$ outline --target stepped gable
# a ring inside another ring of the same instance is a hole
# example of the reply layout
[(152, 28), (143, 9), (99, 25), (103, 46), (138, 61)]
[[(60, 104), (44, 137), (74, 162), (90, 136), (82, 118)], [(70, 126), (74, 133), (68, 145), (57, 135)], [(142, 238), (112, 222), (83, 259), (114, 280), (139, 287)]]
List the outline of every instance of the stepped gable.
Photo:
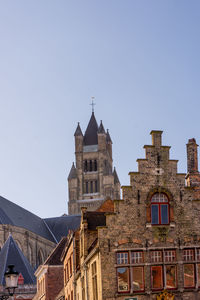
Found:
[(44, 219), (45, 222), (53, 234), (57, 242), (59, 242), (60, 241), (62, 237), (67, 236), (69, 230), (76, 230), (79, 228), (80, 224), (81, 216), (79, 215), (69, 215), (65, 216), (51, 218), (48, 218)]
[(9, 224), (18, 227), (24, 228), (51, 241), (55, 243), (56, 242), (52, 234), (52, 233), (47, 227), (44, 221), (39, 217), (25, 209), (10, 201), (0, 196), (0, 224), (4, 225), (5, 224)]
[(5, 283), (4, 274), (8, 267), (8, 265), (14, 264), (15, 266), (15, 270), (16, 270), (20, 273), (21, 273), (24, 279), (24, 284), (35, 284), (36, 280), (31, 266), (27, 259), (17, 245), (17, 244), (14, 240), (11, 234), (10, 234), (7, 240), (1, 250), (0, 255), (0, 283), (1, 285), (5, 285)]
[(85, 132), (84, 139), (84, 144), (85, 146), (92, 145), (97, 145), (98, 143), (98, 134), (97, 136), (98, 129), (98, 125), (93, 111), (92, 114), (86, 130)]

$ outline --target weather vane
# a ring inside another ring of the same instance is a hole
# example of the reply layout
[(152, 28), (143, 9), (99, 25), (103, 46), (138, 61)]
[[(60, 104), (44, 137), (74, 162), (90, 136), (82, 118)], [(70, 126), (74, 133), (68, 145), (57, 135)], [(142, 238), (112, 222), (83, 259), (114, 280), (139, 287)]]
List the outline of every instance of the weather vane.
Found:
[(94, 112), (94, 107), (96, 104), (94, 102), (95, 97), (91, 97), (92, 99), (92, 103), (90, 104), (92, 107), (92, 112)]

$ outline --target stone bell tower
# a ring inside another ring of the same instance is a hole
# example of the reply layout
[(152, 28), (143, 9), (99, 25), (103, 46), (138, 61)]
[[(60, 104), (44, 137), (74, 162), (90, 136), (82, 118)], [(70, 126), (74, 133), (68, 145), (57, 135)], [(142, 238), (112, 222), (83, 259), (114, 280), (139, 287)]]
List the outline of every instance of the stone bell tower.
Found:
[(88, 210), (93, 211), (97, 209), (106, 199), (120, 199), (120, 184), (115, 167), (113, 170), (112, 149), (112, 141), (109, 132), (105, 130), (101, 120), (99, 127), (98, 125), (93, 111), (91, 117), (84, 135), (83, 134), (79, 122), (74, 135), (75, 137), (75, 165), (73, 162), (68, 178), (68, 188), (69, 192), (68, 213), (71, 215), (80, 213), (83, 206), (88, 208)]

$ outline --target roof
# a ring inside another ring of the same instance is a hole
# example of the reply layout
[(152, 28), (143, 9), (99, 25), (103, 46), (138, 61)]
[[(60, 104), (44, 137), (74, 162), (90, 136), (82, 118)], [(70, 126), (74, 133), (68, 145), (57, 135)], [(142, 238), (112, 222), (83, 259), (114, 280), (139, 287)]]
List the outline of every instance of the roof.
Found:
[(8, 224), (19, 227), (24, 228), (51, 241), (56, 242), (51, 231), (48, 229), (44, 221), (39, 217), (23, 208), (12, 202), (0, 196), (0, 224)]
[(83, 136), (80, 126), (79, 121), (76, 129), (76, 130), (74, 134), (74, 136)]
[(77, 177), (77, 171), (75, 166), (73, 162), (68, 178), (68, 180), (72, 179), (76, 179)]
[(105, 212), (101, 212), (93, 211), (92, 212), (86, 211), (84, 214), (83, 218), (87, 220), (88, 226), (88, 230), (96, 230), (97, 226), (105, 226), (106, 224), (106, 219)]
[(22, 274), (22, 275), (24, 279), (24, 284), (35, 284), (36, 279), (35, 278), (32, 267), (31, 266), (27, 259), (17, 245), (13, 238), (11, 234), (10, 234), (7, 240), (1, 250), (0, 255), (0, 284), (3, 285), (5, 284), (4, 274), (8, 267), (8, 265), (10, 265), (14, 264), (15, 266), (15, 270)]
[(97, 134), (98, 130), (98, 125), (93, 111), (92, 114), (86, 130), (85, 132), (84, 139), (84, 145), (97, 145), (98, 143), (98, 138)]
[(65, 216), (51, 218), (48, 218), (44, 219), (44, 220), (48, 227), (54, 235), (54, 236), (58, 243), (60, 241), (62, 237), (66, 236), (68, 234), (69, 230), (73, 230), (73, 231), (78, 229), (80, 225), (81, 216), (79, 215), (69, 215)]
[(47, 259), (44, 263), (44, 265), (63, 265), (63, 264), (61, 260), (61, 256), (64, 249), (67, 243), (68, 239), (67, 237), (63, 237), (54, 249)]

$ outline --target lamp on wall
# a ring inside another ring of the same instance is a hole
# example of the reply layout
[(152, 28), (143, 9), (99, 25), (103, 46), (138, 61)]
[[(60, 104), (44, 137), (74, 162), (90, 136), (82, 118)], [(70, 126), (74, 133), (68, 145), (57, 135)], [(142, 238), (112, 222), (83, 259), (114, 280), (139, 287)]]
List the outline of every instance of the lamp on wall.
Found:
[(16, 288), (17, 288), (18, 284), (18, 278), (19, 274), (18, 272), (14, 270), (14, 265), (8, 265), (8, 268), (4, 275), (6, 284), (6, 287), (4, 287), (8, 290), (8, 294), (5, 294), (0, 296), (0, 300), (6, 300), (11, 296), (13, 296)]

